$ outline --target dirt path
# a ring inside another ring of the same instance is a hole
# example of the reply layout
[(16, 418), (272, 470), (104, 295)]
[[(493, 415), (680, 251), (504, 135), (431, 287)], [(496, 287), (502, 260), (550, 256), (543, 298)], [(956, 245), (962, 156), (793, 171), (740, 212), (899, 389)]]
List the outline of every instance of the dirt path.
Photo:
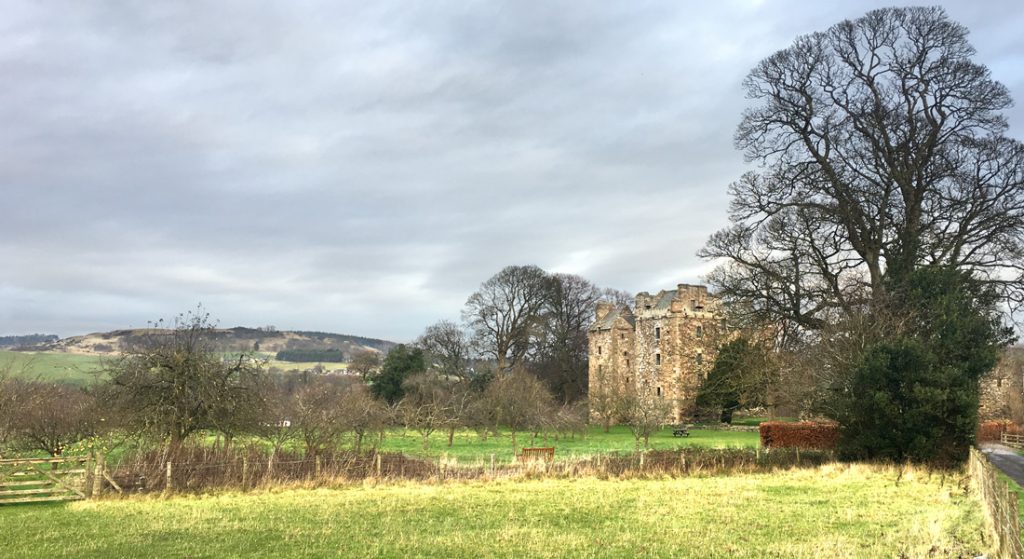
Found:
[(982, 451), (987, 457), (991, 463), (1024, 488), (1024, 458), (1011, 448), (997, 443), (983, 443), (980, 445)]

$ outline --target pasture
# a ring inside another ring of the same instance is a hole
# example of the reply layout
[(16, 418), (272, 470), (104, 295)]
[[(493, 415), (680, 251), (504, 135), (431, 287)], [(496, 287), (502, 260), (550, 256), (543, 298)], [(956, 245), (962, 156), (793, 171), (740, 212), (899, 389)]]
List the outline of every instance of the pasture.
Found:
[(21, 352), (0, 350), (0, 372), (8, 372), (12, 377), (85, 386), (96, 381), (96, 373), (103, 368), (103, 356), (53, 352)]
[[(469, 462), (488, 459), (493, 453), (498, 461), (511, 461), (513, 457), (510, 433), (504, 429), (499, 431), (499, 436), (489, 436), (485, 441), (476, 431), (465, 429), (457, 430), (451, 447), (447, 447), (447, 432), (439, 431), (431, 434), (429, 448), (424, 451), (421, 437), (414, 431), (403, 429), (392, 429), (386, 435), (380, 447), (383, 452), (399, 452), (412, 456), (433, 458), (443, 456)], [(521, 447), (539, 446), (556, 448), (555, 460), (613, 452), (632, 452), (636, 450), (635, 439), (628, 426), (613, 426), (607, 434), (598, 426), (590, 426), (585, 437), (579, 433), (573, 437), (563, 434), (556, 439), (552, 436), (531, 438), (531, 433), (517, 433), (517, 445)], [(693, 429), (689, 437), (672, 437), (672, 427), (665, 427), (653, 434), (650, 440), (651, 448), (657, 450), (668, 450), (693, 447), (706, 448), (757, 448), (759, 444), (759, 434), (753, 431), (725, 431)]]
[(22, 558), (190, 557), (195, 558), (260, 557), (626, 557), (758, 558), (763, 557), (865, 558), (886, 557), (975, 557), (987, 551), (979, 503), (964, 493), (957, 476), (937, 475), (919, 469), (901, 473), (889, 466), (831, 465), (763, 474), (647, 480), (552, 479), (508, 482), (357, 484), (330, 489), (292, 489), (170, 498), (136, 497), (44, 506), (0, 507), (0, 529), (5, 533), (4, 554)]

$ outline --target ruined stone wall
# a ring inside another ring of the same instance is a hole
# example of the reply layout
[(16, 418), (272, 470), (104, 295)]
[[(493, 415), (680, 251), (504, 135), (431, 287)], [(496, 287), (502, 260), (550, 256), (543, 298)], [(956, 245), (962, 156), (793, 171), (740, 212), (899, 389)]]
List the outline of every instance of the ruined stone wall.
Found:
[(1005, 350), (996, 367), (982, 378), (980, 388), (979, 420), (983, 421), (994, 420), (1009, 420), (1024, 425), (1024, 347), (1012, 347)]

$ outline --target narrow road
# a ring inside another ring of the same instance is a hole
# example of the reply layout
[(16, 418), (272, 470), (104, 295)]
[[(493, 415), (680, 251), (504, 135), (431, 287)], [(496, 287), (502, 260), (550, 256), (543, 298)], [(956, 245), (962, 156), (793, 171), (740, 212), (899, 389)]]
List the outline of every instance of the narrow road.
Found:
[(996, 443), (981, 443), (981, 449), (991, 463), (1016, 482), (1024, 488), (1024, 457), (1016, 453), (1012, 448)]

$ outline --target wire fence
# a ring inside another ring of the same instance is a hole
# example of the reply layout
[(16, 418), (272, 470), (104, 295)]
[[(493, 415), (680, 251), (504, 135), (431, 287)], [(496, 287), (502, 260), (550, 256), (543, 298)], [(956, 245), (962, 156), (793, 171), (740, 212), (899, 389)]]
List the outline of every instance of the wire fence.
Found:
[(1009, 487), (1006, 481), (1000, 478), (996, 469), (979, 450), (971, 448), (968, 467), (970, 476), (978, 491), (982, 502), (988, 529), (995, 539), (996, 551), (992, 556), (996, 559), (1021, 559), (1024, 555), (1024, 548), (1021, 541), (1021, 528), (1019, 514), (1019, 504), (1017, 496)]
[(110, 468), (111, 476), (125, 492), (200, 492), (213, 489), (245, 489), (297, 483), (316, 486), (364, 480), (401, 480), (432, 481), (519, 478), (565, 478), (591, 476), (602, 478), (632, 478), (722, 474), (744, 472), (765, 472), (780, 468), (815, 467), (834, 460), (832, 453), (826, 451), (727, 449), (692, 449), (627, 453), (609, 453), (561, 458), (553, 461), (529, 460), (504, 463), (491, 456), (469, 461), (444, 456), (434, 459), (412, 457), (398, 453), (337, 451), (310, 456), (289, 452), (271, 453), (255, 448), (235, 448), (183, 447), (175, 450), (159, 449), (136, 453)]

